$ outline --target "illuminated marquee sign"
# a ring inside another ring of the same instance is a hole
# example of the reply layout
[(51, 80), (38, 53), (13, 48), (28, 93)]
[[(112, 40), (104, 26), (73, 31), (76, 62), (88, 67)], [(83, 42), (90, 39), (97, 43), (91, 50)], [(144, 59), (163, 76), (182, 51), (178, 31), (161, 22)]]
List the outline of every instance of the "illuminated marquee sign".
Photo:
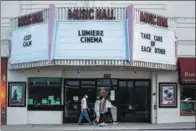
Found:
[(92, 9), (69, 9), (68, 12), (68, 18), (66, 19), (73, 20), (94, 20), (92, 19), (101, 20), (114, 20), (117, 18), (114, 15), (114, 10), (112, 9), (94, 9), (90, 8)]
[(41, 11), (39, 12), (34, 13), (19, 17), (18, 20), (18, 27), (21, 27), (33, 24), (43, 22), (44, 21), (43, 18), (43, 12)]
[(141, 11), (140, 14), (140, 22), (147, 23), (147, 24), (156, 25), (162, 27), (168, 28), (168, 19), (166, 17), (158, 16), (158, 15), (145, 12)]

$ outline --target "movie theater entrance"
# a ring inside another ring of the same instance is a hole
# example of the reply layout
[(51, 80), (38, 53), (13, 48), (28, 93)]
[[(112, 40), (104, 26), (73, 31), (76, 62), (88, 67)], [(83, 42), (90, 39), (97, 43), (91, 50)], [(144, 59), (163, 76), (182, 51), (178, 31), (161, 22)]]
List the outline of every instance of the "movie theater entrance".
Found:
[(78, 120), (80, 113), (80, 101), (84, 95), (85, 93), (89, 95), (88, 101), (88, 105), (91, 110), (90, 115), (93, 120), (93, 111), (94, 103), (98, 94), (98, 91), (100, 87), (105, 87), (107, 91), (113, 105), (117, 107), (117, 118), (118, 122), (150, 122), (150, 80), (146, 80), (118, 79), (98, 78), (96, 79), (65, 79), (64, 82), (64, 113), (63, 122), (66, 123), (76, 123)]

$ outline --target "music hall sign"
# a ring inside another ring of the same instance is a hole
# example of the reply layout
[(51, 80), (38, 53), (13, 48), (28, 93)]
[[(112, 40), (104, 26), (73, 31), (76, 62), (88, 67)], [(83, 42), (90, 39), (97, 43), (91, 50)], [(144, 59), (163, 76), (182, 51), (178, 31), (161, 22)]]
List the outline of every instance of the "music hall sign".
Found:
[(114, 9), (111, 8), (105, 9), (104, 8), (100, 9), (89, 8), (83, 9), (76, 9), (72, 8), (74, 9), (68, 9), (68, 16), (67, 14), (68, 18), (66, 19), (71, 20), (114, 20), (117, 18), (114, 15)]

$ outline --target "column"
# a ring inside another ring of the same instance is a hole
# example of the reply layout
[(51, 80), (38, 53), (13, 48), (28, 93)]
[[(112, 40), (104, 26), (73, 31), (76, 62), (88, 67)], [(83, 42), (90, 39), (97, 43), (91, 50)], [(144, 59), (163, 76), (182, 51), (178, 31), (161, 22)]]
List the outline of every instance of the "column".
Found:
[(157, 100), (158, 92), (156, 91), (158, 91), (157, 87), (158, 89), (157, 84), (157, 73), (158, 72), (154, 71), (152, 73), (152, 80), (151, 95), (151, 123), (156, 124), (157, 122), (157, 107), (158, 109)]

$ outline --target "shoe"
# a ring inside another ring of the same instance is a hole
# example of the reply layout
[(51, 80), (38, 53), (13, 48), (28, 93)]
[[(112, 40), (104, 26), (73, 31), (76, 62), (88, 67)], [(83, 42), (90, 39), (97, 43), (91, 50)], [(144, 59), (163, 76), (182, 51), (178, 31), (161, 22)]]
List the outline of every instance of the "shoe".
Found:
[(89, 125), (92, 125), (94, 123), (90, 122)]
[(117, 122), (113, 122), (113, 124), (117, 124)]
[(105, 127), (107, 124), (108, 123), (104, 123)]
[(100, 123), (99, 126), (105, 126), (105, 124), (104, 123)]
[(82, 123), (78, 123), (78, 125), (85, 125)]
[(108, 125), (104, 122), (100, 124), (100, 126), (104, 126)]

